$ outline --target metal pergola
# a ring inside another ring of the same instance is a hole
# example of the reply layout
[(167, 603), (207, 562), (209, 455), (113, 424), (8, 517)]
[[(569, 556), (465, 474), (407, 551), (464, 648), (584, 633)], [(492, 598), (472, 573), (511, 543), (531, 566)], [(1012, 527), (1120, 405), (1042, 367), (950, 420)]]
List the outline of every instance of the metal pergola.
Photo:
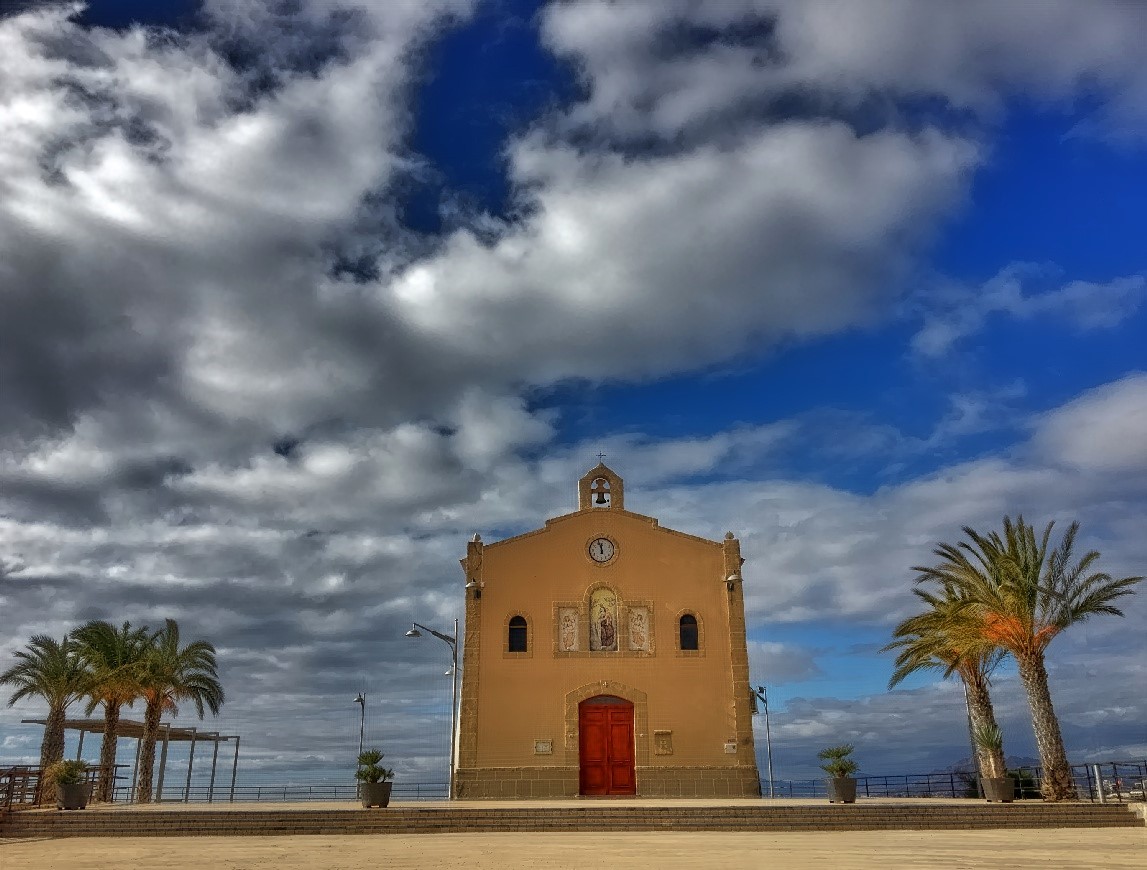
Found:
[[(194, 727), (183, 728), (160, 722), (158, 741), (161, 745), (159, 769), (154, 801), (162, 801), (169, 746), (172, 742), (190, 742), (187, 770), (181, 797), (168, 799), (186, 802), (190, 800), (191, 782), (197, 742), (207, 742), (213, 744), (210, 781), (208, 789), (208, 802), (213, 800), (220, 743), (234, 741), (234, 750), (229, 799), (234, 802), (240, 735), (224, 735), (216, 731), (202, 731)], [(132, 773), (129, 801), (133, 801), (135, 797), (137, 774), (145, 727), (143, 722), (120, 719), (116, 731), (116, 736), (136, 740), (137, 744)], [(79, 731), (79, 737), (76, 758), (81, 759), (85, 735), (89, 733), (103, 735), (105, 731), (105, 721), (101, 719), (66, 719), (64, 725), (65, 731)], [(46, 719), (23, 719), (22, 724), (46, 725)]]

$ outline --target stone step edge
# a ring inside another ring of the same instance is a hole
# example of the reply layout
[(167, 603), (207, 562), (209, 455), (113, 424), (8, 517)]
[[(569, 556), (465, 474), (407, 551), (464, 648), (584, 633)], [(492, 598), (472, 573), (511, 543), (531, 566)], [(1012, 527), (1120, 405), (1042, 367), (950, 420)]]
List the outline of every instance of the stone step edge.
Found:
[(277, 830), (210, 832), (178, 831), (174, 832), (146, 831), (117, 834), (85, 831), (6, 833), (0, 839), (20, 839), (38, 837), (70, 838), (127, 837), (228, 836), (380, 836), (393, 835), (408, 836), (441, 834), (550, 833), (645, 833), (649, 832), (712, 833), (782, 833), (852, 831), (913, 830), (1050, 830), (1092, 829), (1096, 830), (1142, 826), (1115, 825), (1099, 826), (1077, 825), (993, 825), (959, 824), (926, 826), (865, 824), (865, 823), (827, 827), (822, 826), (733, 827), (671, 828), (673, 827), (609, 829), (586, 827), (482, 829), (478, 830), (449, 827), (413, 830), (352, 830), (323, 828), (303, 831), (289, 829)]

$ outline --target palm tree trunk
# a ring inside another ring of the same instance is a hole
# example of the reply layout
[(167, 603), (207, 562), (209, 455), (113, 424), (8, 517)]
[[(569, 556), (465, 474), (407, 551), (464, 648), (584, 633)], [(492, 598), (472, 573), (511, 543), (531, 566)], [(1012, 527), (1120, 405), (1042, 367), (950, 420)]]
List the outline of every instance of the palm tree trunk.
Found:
[(145, 716), (145, 726), (141, 749), (137, 782), (137, 803), (150, 803), (152, 798), (154, 761), (158, 730), (162, 711), (159, 701), (149, 700)]
[[(994, 710), (986, 682), (970, 680), (965, 683), (968, 693), (968, 706), (974, 734), (985, 728), (998, 728)], [(1006, 772), (1005, 754), (1002, 748), (990, 749), (976, 745), (976, 749), (980, 764), (981, 775), (990, 778), (1004, 776)]]
[[(64, 750), (66, 707), (52, 707), (49, 712), (45, 725), (44, 735), (41, 747), (40, 762), (41, 775), (52, 764), (62, 759)], [(54, 786), (44, 786), (41, 792), (41, 802), (52, 803), (55, 799), (55, 790)]]
[(101, 744), (99, 781), (95, 800), (110, 802), (113, 796), (117, 743), (117, 734), (120, 715), (120, 704), (105, 700), (105, 728)]
[(1048, 684), (1048, 677), (1041, 652), (1016, 657), (1020, 676), (1027, 693), (1037, 745), (1043, 770), (1042, 789), (1045, 800), (1052, 801), (1075, 799), (1076, 793), (1057, 717), (1054, 710)]

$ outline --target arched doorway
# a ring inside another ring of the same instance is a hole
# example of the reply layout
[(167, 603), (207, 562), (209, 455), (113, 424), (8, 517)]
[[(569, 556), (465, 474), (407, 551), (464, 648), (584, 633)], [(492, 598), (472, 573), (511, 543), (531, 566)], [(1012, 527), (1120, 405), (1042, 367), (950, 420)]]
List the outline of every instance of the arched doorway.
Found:
[(579, 703), (579, 793), (583, 795), (636, 795), (636, 784), (634, 757), (634, 705), (629, 701), (610, 695), (597, 695)]

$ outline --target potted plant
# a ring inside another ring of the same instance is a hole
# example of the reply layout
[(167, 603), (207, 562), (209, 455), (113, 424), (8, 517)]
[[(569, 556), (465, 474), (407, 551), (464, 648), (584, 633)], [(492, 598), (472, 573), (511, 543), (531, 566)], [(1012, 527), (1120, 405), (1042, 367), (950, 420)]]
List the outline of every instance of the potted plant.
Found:
[(989, 802), (1011, 803), (1015, 794), (1015, 778), (1008, 776), (1003, 760), (1003, 746), (1002, 733), (998, 726), (984, 725), (974, 729), (973, 735), (976, 745), (980, 749), (981, 767), (981, 783), (985, 799)]
[(360, 782), (360, 794), (363, 808), (369, 808), (373, 806), (387, 807), (390, 799), (392, 787), (393, 770), (381, 767), (379, 763), (385, 755), (375, 748), (361, 752), (357, 758), (358, 766), (355, 776)]
[(850, 775), (859, 769), (859, 764), (849, 757), (854, 750), (853, 744), (845, 744), (820, 750), (818, 757), (823, 763), (819, 766), (830, 776), (826, 782), (830, 803), (855, 803), (857, 782)]
[(45, 787), (55, 787), (57, 809), (64, 810), (85, 809), (91, 793), (92, 786), (87, 777), (88, 765), (80, 760), (60, 760), (48, 766), (44, 773)]

